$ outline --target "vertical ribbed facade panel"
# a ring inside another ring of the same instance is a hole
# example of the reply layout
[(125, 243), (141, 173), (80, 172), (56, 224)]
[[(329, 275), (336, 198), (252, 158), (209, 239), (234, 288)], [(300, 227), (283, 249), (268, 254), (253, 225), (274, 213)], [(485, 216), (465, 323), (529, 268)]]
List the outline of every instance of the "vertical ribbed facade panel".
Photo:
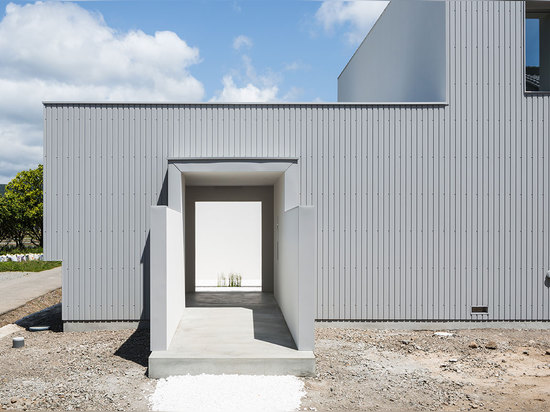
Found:
[[(301, 178), (301, 204), (316, 206), (317, 219), (316, 318), (321, 319), (407, 320), (550, 320), (550, 291), (543, 278), (550, 265), (550, 229), (547, 205), (550, 191), (549, 96), (525, 96), (523, 90), (523, 2), (451, 2), (447, 8), (448, 105), (412, 105), (290, 104), (255, 105), (243, 104), (45, 104), (45, 241), (47, 258), (64, 261), (63, 314), (64, 320), (133, 320), (148, 317), (149, 206), (166, 203), (167, 157), (299, 158)], [(489, 315), (471, 315), (471, 306), (489, 306)]]

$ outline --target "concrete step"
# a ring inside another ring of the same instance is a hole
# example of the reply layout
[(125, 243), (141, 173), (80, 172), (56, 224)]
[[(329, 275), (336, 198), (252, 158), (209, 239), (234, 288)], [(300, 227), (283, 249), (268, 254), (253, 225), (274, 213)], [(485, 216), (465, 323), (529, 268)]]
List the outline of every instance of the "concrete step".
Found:
[(313, 376), (315, 372), (315, 358), (312, 351), (294, 351), (285, 355), (269, 354), (262, 354), (258, 356), (223, 356), (214, 354), (209, 351), (203, 356), (190, 356), (190, 354), (167, 351), (153, 351), (149, 358), (149, 368), (148, 375), (152, 378), (165, 378), (169, 376), (182, 375), (216, 374), (214, 375), (229, 374), (264, 375), (280, 375)]
[(298, 351), (283, 316), (272, 294), (257, 292), (242, 292), (210, 293), (187, 294), (187, 306), (169, 346), (166, 351), (153, 351), (149, 358), (149, 377), (158, 378), (176, 375), (219, 374), (281, 375), (310, 376), (315, 373), (315, 359), (312, 351)]

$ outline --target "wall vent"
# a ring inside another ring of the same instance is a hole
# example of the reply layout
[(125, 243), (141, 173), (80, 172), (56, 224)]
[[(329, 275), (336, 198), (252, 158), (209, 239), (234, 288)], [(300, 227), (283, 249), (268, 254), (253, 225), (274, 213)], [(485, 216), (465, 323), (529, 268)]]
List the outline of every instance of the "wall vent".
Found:
[(488, 314), (488, 307), (486, 306), (472, 306), (471, 309), (471, 313), (474, 314)]

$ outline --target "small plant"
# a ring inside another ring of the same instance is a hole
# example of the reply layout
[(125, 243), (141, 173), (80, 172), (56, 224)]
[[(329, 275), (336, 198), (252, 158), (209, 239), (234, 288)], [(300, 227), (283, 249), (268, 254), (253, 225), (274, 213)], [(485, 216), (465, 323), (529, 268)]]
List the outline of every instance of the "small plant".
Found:
[(241, 287), (242, 281), (242, 277), (240, 274), (231, 272), (228, 276), (227, 279), (224, 273), (218, 274), (217, 286), (220, 287)]
[(234, 273), (230, 273), (229, 276), (229, 287), (241, 287), (242, 281), (242, 277), (240, 274)]

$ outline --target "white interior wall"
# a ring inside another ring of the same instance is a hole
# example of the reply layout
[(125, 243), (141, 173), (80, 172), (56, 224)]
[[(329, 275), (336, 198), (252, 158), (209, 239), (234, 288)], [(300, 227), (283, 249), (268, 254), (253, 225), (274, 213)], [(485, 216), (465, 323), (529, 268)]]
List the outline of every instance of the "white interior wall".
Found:
[(262, 268), (262, 227), (261, 202), (195, 202), (195, 266), (196, 286), (217, 286), (218, 276), (223, 274), (227, 280), (230, 273), (239, 273), (242, 277), (242, 286), (261, 286)]
[(274, 278), (273, 280), (274, 292), (276, 299), (280, 287), (278, 279), (280, 270), (279, 265), (279, 228), (280, 218), (284, 210), (284, 175), (281, 175), (277, 180), (274, 186), (274, 256)]

